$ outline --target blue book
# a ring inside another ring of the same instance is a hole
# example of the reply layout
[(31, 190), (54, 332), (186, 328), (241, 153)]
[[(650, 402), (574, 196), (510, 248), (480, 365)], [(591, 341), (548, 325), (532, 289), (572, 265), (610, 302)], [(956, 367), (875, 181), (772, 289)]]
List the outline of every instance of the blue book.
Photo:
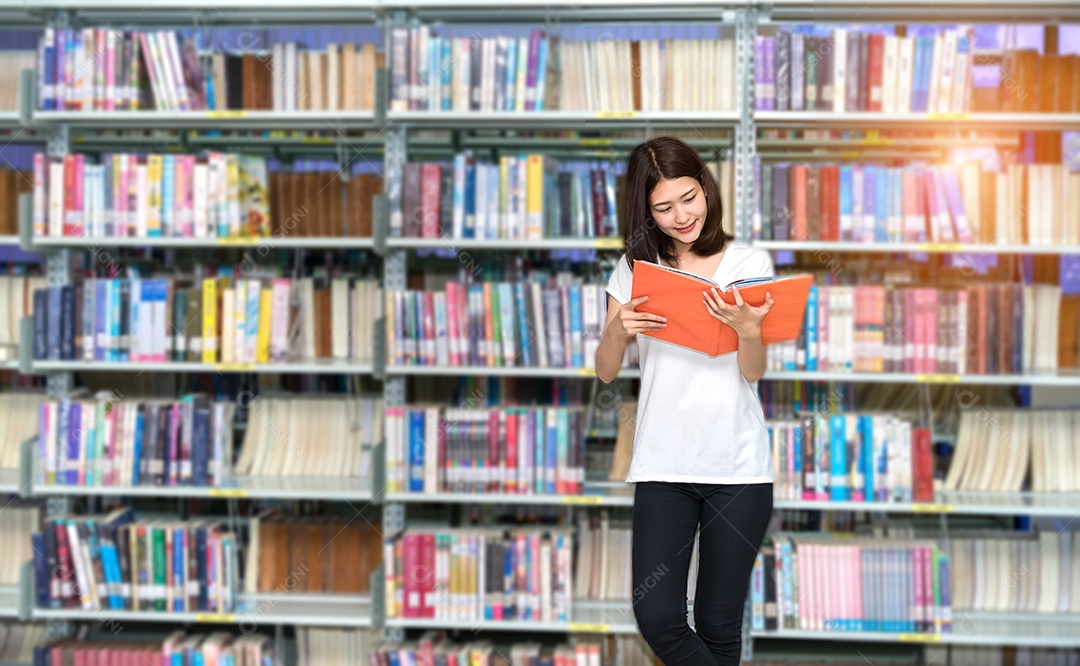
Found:
[(553, 495), (556, 491), (556, 470), (560, 459), (558, 443), (558, 413), (553, 409), (545, 409), (546, 431), (546, 445), (544, 474), (545, 478), (545, 492)]
[(875, 242), (885, 242), (891, 240), (887, 226), (887, 181), (884, 167), (876, 166), (873, 171), (874, 177), (874, 207), (875, 229)]
[(187, 597), (186, 586), (184, 585), (186, 578), (183, 563), (184, 550), (183, 544), (186, 528), (182, 527), (173, 528), (173, 577), (174, 583), (179, 592), (174, 598), (173, 603), (173, 611), (183, 611), (184, 602)]
[[(442, 111), (452, 111), (452, 96), (451, 98), (453, 68), (449, 66), (441, 66), (442, 77), (441, 82), (442, 97), (440, 102)], [(452, 63), (452, 44), (450, 39), (440, 39), (442, 63)]]
[(873, 418), (868, 415), (858, 415), (859, 438), (862, 448), (860, 459), (863, 467), (862, 471), (864, 482), (864, 495), (865, 501), (874, 501), (876, 496), (875, 473)]
[(816, 285), (811, 285), (808, 295), (807, 305), (805, 313), (806, 348), (806, 370), (815, 372), (818, 368), (818, 358), (817, 351), (819, 340), (818, 319), (819, 293)]
[(82, 405), (78, 402), (68, 402), (67, 407), (68, 416), (67, 429), (68, 440), (67, 445), (67, 470), (64, 476), (66, 484), (73, 485), (78, 484), (78, 473), (77, 466), (79, 458), (82, 437), (81, 428), (81, 421)]
[(424, 458), (425, 454), (424, 427), (424, 411), (419, 409), (408, 409), (409, 423), (409, 492), (422, 492), (424, 488)]
[(47, 311), (46, 322), (47, 358), (51, 360), (61, 360), (62, 346), (62, 327), (61, 323), (62, 313), (62, 287), (47, 287)]
[(49, 576), (49, 567), (44, 554), (48, 552), (45, 532), (35, 532), (30, 535), (33, 551), (38, 554), (33, 560), (34, 564), (34, 574), (35, 588), (37, 595), (36, 603), (38, 608), (49, 608), (51, 604), (49, 596), (50, 583)]
[(475, 237), (477, 200), (476, 202), (476, 189), (477, 167), (475, 161), (471, 156), (467, 156), (465, 163), (464, 194), (463, 196), (464, 210), (464, 219), (463, 238), (470, 239)]
[(536, 66), (535, 101), (533, 110), (538, 111), (544, 111), (544, 106), (545, 88), (547, 79), (546, 74), (549, 55), (549, 38), (543, 36), (539, 41), (538, 53), (537, 57)]
[(175, 156), (171, 154), (165, 154), (162, 161), (163, 165), (161, 187), (162, 191), (161, 202), (161, 235), (165, 237), (173, 236), (175, 199), (174, 195), (175, 185)]
[(141, 480), (141, 466), (143, 443), (144, 435), (147, 429), (144, 411), (147, 407), (143, 405), (139, 407), (136, 415), (135, 424), (134, 450), (132, 468), (132, 484), (136, 486), (140, 484)]
[(839, 193), (840, 241), (851, 241), (854, 226), (853, 209), (853, 170), (851, 165), (840, 165), (839, 170)]
[(115, 361), (127, 360), (127, 352), (121, 352), (120, 344), (121, 330), (121, 293), (120, 280), (113, 279), (108, 281), (108, 289), (109, 293), (107, 318), (110, 346), (108, 360)]
[(193, 415), (191, 454), (192, 472), (191, 484), (200, 487), (209, 486), (209, 465), (211, 429), (210, 409), (203, 407), (195, 407)]
[(581, 288), (577, 285), (568, 287), (568, 305), (570, 325), (570, 347), (569, 351), (572, 367), (580, 368), (585, 366), (583, 351), (583, 334)]
[(845, 434), (846, 419), (845, 415), (832, 415), (829, 420), (830, 444), (829, 499), (836, 501), (846, 501), (851, 499), (850, 492), (848, 469), (846, 432)]
[(515, 110), (516, 75), (518, 67), (519, 48), (518, 47), (519, 41), (515, 38), (509, 39), (507, 54), (507, 65), (503, 84), (506, 90), (503, 111), (511, 112)]
[(951, 587), (950, 562), (948, 554), (937, 550), (938, 585), (939, 597), (939, 610), (941, 621), (940, 633), (952, 633)]

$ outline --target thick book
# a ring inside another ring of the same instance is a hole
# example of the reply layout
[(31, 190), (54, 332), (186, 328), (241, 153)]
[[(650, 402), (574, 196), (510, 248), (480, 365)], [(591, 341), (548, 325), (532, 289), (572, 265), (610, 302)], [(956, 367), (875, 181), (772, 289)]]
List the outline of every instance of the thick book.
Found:
[(711, 280), (687, 272), (637, 259), (633, 270), (632, 299), (647, 295), (650, 299), (636, 310), (667, 317), (668, 328), (644, 333), (653, 338), (700, 352), (711, 357), (738, 351), (738, 335), (733, 329), (712, 317), (702, 301), (702, 291), (714, 287), (720, 290), (721, 298), (729, 304), (735, 304), (734, 288), (738, 288), (744, 301), (751, 306), (764, 305), (766, 292), (771, 292), (775, 304), (761, 323), (761, 338), (764, 345), (795, 339), (799, 333), (813, 279), (809, 273), (775, 278), (754, 278), (735, 282), (723, 287)]

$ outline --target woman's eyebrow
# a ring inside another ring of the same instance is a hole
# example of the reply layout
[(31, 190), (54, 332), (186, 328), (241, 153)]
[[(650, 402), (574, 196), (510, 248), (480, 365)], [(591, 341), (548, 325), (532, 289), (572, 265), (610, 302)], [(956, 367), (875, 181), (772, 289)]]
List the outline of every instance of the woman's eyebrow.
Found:
[[(695, 188), (691, 187), (691, 188), (678, 198), (680, 199), (685, 197), (694, 191)], [(662, 202), (657, 202), (651, 205), (654, 207), (665, 204), (670, 203), (669, 201), (664, 201)]]

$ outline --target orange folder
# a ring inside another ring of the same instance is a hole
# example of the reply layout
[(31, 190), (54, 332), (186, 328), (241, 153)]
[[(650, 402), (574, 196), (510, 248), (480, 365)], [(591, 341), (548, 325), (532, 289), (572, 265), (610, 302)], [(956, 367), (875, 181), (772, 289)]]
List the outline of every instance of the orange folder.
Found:
[[(734, 292), (710, 280), (696, 275), (650, 262), (637, 260), (634, 265), (631, 299), (648, 296), (649, 300), (635, 310), (667, 317), (667, 328), (640, 334), (697, 351), (712, 357), (738, 351), (738, 336), (734, 329), (712, 317), (703, 301), (702, 291), (716, 287), (725, 303), (735, 304)], [(741, 285), (735, 282), (745, 303), (755, 306), (764, 305), (766, 292), (770, 292), (775, 304), (761, 323), (761, 338), (764, 345), (797, 338), (803, 323), (806, 305), (813, 278), (811, 274), (799, 274)]]

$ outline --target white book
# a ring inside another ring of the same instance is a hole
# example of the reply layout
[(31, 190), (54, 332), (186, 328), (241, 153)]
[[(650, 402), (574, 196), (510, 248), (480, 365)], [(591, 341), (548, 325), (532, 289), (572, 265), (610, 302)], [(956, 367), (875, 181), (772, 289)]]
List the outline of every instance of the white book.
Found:
[(475, 165), (475, 198), (474, 203), (475, 221), (474, 238), (479, 239), (488, 238), (488, 195), (489, 180), (487, 173), (490, 165), (477, 161)]
[(348, 341), (349, 317), (348, 297), (349, 293), (349, 284), (347, 278), (338, 278), (331, 281), (331, 295), (332, 303), (331, 307), (332, 329), (331, 349), (333, 358), (343, 360), (349, 357)]
[(275, 42), (272, 46), (271, 56), (272, 60), (272, 107), (274, 111), (280, 112), (286, 110), (285, 102), (286, 78), (285, 44), (281, 42)]
[(326, 103), (326, 110), (331, 111), (335, 111), (341, 109), (341, 55), (339, 45), (332, 43), (327, 45), (327, 63), (326, 82), (327, 88), (325, 93)]
[(937, 106), (931, 108), (939, 113), (949, 113), (952, 105), (953, 95), (954, 68), (957, 50), (957, 34), (955, 30), (946, 30), (941, 37), (942, 52), (940, 56), (940, 66), (939, 87), (937, 93)]
[(193, 168), (192, 183), (193, 199), (193, 232), (195, 238), (207, 238), (211, 235), (208, 232), (209, 215), (208, 204), (208, 187), (209, 165), (201, 163), (196, 163)]
[(287, 112), (293, 112), (297, 110), (297, 101), (299, 74), (297, 63), (297, 43), (293, 41), (285, 43), (284, 52), (284, 76), (285, 76), (283, 92), (283, 109)]
[(840, 113), (845, 111), (846, 91), (848, 74), (846, 70), (847, 64), (847, 29), (837, 28), (833, 30), (833, 88), (832, 95), (834, 112)]
[(896, 103), (895, 112), (900, 113), (910, 113), (912, 109), (913, 75), (915, 39), (908, 37), (897, 38), (898, 44), (898, 70)]
[(896, 113), (897, 109), (899, 65), (899, 58), (900, 38), (889, 34), (884, 40), (884, 45), (882, 69), (882, 112), (888, 114)]
[(64, 220), (65, 172), (63, 159), (48, 162), (49, 173), (48, 178), (48, 236), (63, 237)]

